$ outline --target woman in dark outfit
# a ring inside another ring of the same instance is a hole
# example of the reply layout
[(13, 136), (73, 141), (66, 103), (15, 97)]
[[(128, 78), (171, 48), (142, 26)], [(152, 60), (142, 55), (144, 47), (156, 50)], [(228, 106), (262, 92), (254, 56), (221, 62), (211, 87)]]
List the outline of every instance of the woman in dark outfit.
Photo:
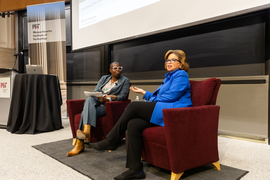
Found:
[(132, 179), (141, 179), (145, 178), (145, 174), (143, 170), (143, 165), (141, 161), (142, 137), (142, 133), (145, 128), (156, 126), (164, 126), (162, 111), (162, 109), (168, 108), (191, 107), (192, 105), (191, 99), (189, 78), (187, 72), (189, 70), (189, 66), (186, 61), (186, 54), (181, 50), (169, 50), (165, 55), (165, 68), (168, 72), (165, 76), (163, 83), (154, 93), (135, 87), (129, 88), (134, 92), (144, 94), (143, 99), (149, 102), (134, 102), (130, 103), (114, 127), (106, 137), (106, 139), (96, 143), (90, 143), (94, 149), (101, 150), (116, 149), (122, 134), (128, 129), (128, 146), (126, 166), (129, 169), (113, 179), (119, 180)]

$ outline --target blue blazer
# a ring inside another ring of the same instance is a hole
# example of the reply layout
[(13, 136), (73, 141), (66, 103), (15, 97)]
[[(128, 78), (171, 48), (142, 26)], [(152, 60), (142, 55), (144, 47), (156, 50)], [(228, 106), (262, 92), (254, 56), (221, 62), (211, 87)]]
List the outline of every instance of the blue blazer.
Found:
[(146, 91), (146, 92), (143, 98), (144, 99), (151, 102), (157, 102), (154, 109), (150, 122), (161, 126), (164, 126), (162, 110), (168, 108), (169, 108), (192, 107), (191, 97), (191, 93), (190, 95), (191, 90), (189, 80), (188, 74), (183, 70), (179, 69), (172, 72), (167, 73), (164, 80), (162, 85), (153, 93)]
[[(128, 96), (129, 91), (130, 83), (129, 79), (123, 76), (120, 76), (118, 80), (117, 85), (110, 90), (108, 94), (109, 95), (116, 95), (117, 97), (116, 99), (112, 99), (112, 101), (122, 101), (128, 98), (127, 96)], [(111, 77), (111, 75), (105, 75), (103, 76), (102, 76), (95, 88), (94, 92), (102, 92), (102, 96), (104, 93), (102, 90), (103, 87), (110, 81)]]

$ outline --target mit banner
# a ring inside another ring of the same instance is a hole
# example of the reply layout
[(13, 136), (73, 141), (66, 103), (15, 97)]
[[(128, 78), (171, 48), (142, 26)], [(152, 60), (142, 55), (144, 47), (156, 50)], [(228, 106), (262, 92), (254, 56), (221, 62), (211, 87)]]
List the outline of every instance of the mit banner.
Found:
[[(28, 64), (35, 65), (42, 65), (44, 75), (45, 74), (50, 74), (57, 75), (59, 79), (60, 83), (61, 90), (63, 98), (66, 97), (66, 31), (65, 8), (65, 3), (63, 0), (62, 2), (48, 3), (30, 6), (27, 6), (28, 35), (28, 43), (29, 55)], [(61, 108), (62, 108), (62, 117), (66, 117), (66, 104), (64, 103)], [(65, 102), (65, 99), (62, 101)]]
[(43, 43), (50, 42), (65, 41), (66, 39), (66, 34), (64, 33), (53, 32), (57, 29), (65, 29), (65, 19), (57, 19), (55, 20), (41, 21), (37, 23), (38, 22), (29, 22), (28, 25), (28, 42), (29, 44), (36, 43), (40, 43), (45, 42)]

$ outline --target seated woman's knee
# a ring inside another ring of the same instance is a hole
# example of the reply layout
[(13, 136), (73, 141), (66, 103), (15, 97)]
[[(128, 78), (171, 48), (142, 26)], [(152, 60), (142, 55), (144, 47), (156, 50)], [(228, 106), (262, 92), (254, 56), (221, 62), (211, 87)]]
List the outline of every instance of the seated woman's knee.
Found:
[(139, 102), (133, 101), (135, 102), (132, 102), (128, 104), (127, 108), (131, 109), (135, 109), (139, 107), (140, 106), (142, 106), (137, 103), (142, 103), (144, 102)]
[(128, 123), (127, 126), (127, 130), (130, 130), (136, 128), (137, 122), (136, 121), (136, 117), (135, 119), (131, 119)]

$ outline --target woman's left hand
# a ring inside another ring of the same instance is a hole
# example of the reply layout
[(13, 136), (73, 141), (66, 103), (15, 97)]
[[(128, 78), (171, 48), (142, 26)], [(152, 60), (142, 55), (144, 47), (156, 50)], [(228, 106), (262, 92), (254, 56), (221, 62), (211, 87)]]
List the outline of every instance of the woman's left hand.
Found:
[(144, 95), (146, 92), (146, 91), (140, 88), (134, 87), (130, 87), (130, 91), (131, 90), (136, 93), (140, 93)]

